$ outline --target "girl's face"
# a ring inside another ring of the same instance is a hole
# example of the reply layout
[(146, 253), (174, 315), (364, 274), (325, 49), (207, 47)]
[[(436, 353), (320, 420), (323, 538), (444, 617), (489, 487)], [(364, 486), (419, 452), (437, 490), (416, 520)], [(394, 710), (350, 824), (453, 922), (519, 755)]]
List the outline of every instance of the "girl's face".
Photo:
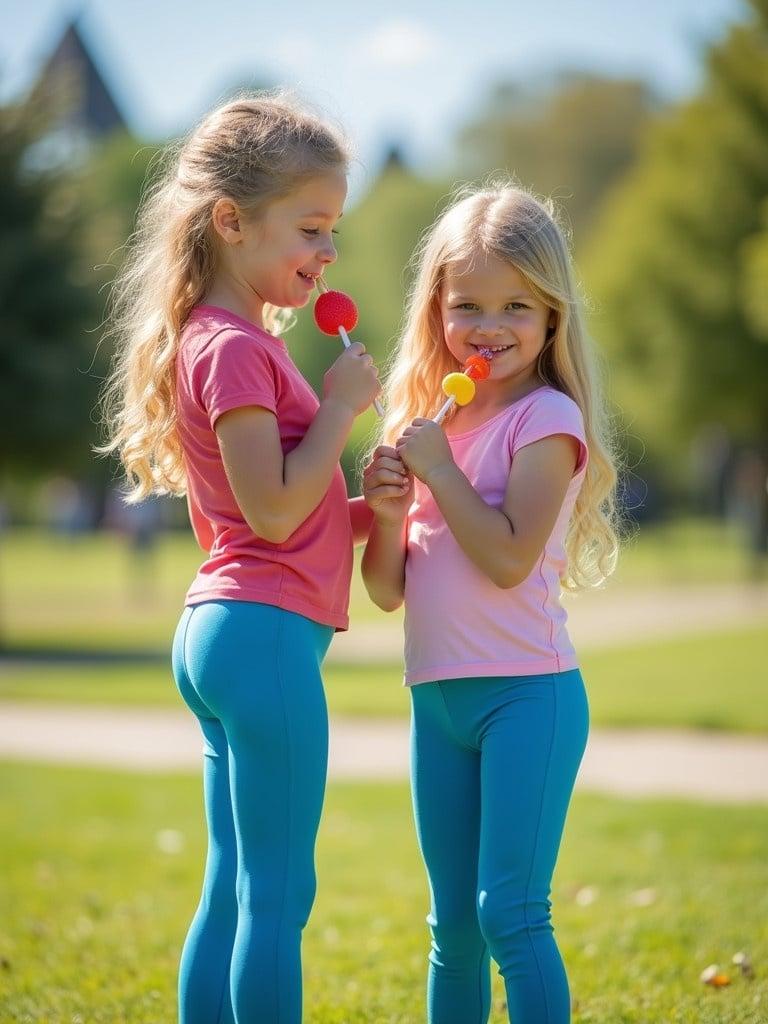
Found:
[(537, 359), (545, 343), (548, 326), (555, 324), (553, 311), (533, 295), (524, 278), (511, 264), (492, 255), (481, 255), (472, 260), (462, 260), (448, 265), (440, 294), (440, 306), (445, 342), (452, 355), (461, 363), (484, 347), (492, 350), (490, 381), (510, 383), (515, 389), (537, 378)]
[(224, 240), (228, 242), (224, 255), (230, 273), (237, 282), (248, 287), (262, 304), (267, 303), (280, 307), (300, 307), (305, 305), (311, 296), (317, 278), (321, 276), (326, 266), (336, 261), (337, 254), (333, 239), (334, 227), (341, 216), (347, 190), (346, 175), (339, 170), (317, 176), (291, 194), (270, 203), (258, 218), (250, 221), (232, 207), (232, 233), (226, 234), (216, 225)]

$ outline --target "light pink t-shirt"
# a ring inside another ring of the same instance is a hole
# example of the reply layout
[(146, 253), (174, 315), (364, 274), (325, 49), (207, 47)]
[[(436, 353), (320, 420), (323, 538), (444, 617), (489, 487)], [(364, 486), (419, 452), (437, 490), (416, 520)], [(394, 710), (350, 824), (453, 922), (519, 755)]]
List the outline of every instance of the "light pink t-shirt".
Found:
[(454, 678), (558, 673), (577, 667), (577, 659), (566, 629), (566, 614), (560, 603), (560, 583), (567, 566), (564, 542), (569, 519), (582, 483), (588, 458), (582, 415), (574, 400), (550, 387), (541, 387), (474, 429), (448, 437), (455, 462), (489, 506), (501, 509), (515, 453), (526, 446), (553, 434), (570, 434), (581, 442), (577, 465), (553, 530), (532, 572), (520, 585), (509, 589), (499, 588), (475, 566), (454, 538), (428, 488), (416, 480), (414, 503), (409, 511), (405, 590), (405, 681), (407, 685)]
[[(290, 358), (284, 342), (223, 308), (201, 305), (192, 312), (183, 330), (177, 364), (178, 421), (187, 474), (190, 517), (200, 545), (210, 552), (187, 593), (187, 606), (218, 599), (246, 600), (278, 606), (339, 629), (346, 629), (352, 564), (352, 533), (345, 480), (338, 466), (328, 490), (318, 506), (285, 542), (277, 545), (255, 535), (241, 513), (227, 479), (214, 429), (217, 419), (227, 410), (250, 405), (266, 408), (275, 414), (284, 455), (299, 445), (319, 407), (318, 397)], [(254, 471), (259, 472), (259, 452), (253, 452)]]

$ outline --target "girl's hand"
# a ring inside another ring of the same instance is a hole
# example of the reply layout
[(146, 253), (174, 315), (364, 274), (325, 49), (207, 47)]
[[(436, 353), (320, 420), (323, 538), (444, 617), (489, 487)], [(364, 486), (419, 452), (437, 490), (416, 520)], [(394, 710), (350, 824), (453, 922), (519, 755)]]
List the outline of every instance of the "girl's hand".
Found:
[(365, 352), (365, 348), (362, 344), (355, 342), (345, 349), (324, 375), (324, 399), (330, 399), (346, 404), (357, 416), (370, 406), (381, 390), (378, 378), (378, 370), (374, 365), (372, 357)]
[(427, 483), (427, 477), (438, 468), (447, 465), (454, 465), (454, 460), (447, 439), (441, 427), (432, 420), (417, 417), (396, 442), (396, 449), (406, 466), (422, 481)]
[(378, 522), (396, 525), (402, 524), (413, 499), (413, 480), (396, 450), (387, 446), (378, 446), (371, 460), (363, 471), (363, 492), (366, 502)]

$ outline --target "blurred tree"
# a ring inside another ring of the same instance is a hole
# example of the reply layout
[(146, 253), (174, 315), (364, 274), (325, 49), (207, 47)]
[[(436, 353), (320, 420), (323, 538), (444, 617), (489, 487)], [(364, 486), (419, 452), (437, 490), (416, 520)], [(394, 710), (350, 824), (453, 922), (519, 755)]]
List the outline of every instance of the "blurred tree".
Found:
[(768, 308), (766, 282), (768, 260), (768, 1), (751, 0), (752, 18), (736, 26), (707, 55), (707, 78), (698, 96), (657, 120), (650, 132), (639, 161), (606, 204), (585, 261), (586, 277), (599, 302), (594, 328), (611, 357), (614, 392), (630, 430), (641, 435), (653, 454), (664, 456), (669, 467), (677, 467), (691, 439), (706, 423), (719, 423), (737, 440), (768, 440)]
[(128, 241), (134, 229), (141, 196), (151, 185), (160, 169), (162, 146), (156, 143), (143, 143), (126, 130), (113, 133), (105, 142), (92, 149), (90, 156), (77, 173), (69, 178), (67, 188), (71, 191), (72, 199), (81, 208), (84, 227), (79, 254), (84, 273), (95, 294), (94, 312), (89, 331), (89, 365), (96, 385), (82, 437), (83, 462), (81, 471), (102, 494), (108, 482), (120, 471), (116, 460), (97, 459), (92, 456), (92, 447), (103, 440), (96, 407), (98, 390), (107, 374), (114, 351), (112, 343), (102, 343), (102, 327), (107, 311), (111, 285), (123, 261)]
[(505, 171), (538, 193), (555, 197), (566, 210), (577, 245), (586, 235), (600, 200), (634, 161), (642, 134), (658, 104), (647, 84), (636, 80), (609, 79), (587, 74), (570, 73), (526, 87), (512, 82), (498, 84), (485, 110), (462, 130), (458, 140), (460, 168), (477, 177), (496, 170)]
[(78, 175), (71, 180), (71, 186), (82, 208), (85, 225), (82, 248), (84, 259), (90, 272), (96, 274), (95, 281), (99, 287), (113, 280), (116, 272), (122, 262), (125, 246), (133, 230), (140, 199), (146, 188), (150, 187), (160, 166), (161, 145), (143, 143), (128, 132), (118, 132), (94, 151)]
[(748, 321), (756, 334), (763, 338), (768, 338), (768, 198), (762, 205), (762, 230), (756, 233), (744, 243), (744, 269), (745, 273), (744, 288), (745, 310)]
[(0, 474), (7, 479), (12, 471), (17, 479), (26, 479), (55, 465), (59, 471), (73, 470), (89, 458), (82, 446), (88, 427), (88, 414), (98, 384), (89, 373), (91, 357), (85, 330), (93, 317), (93, 293), (77, 259), (82, 230), (81, 212), (62, 182), (67, 175), (61, 168), (41, 169), (30, 156), (50, 125), (36, 100), (29, 99), (0, 108), (0, 303), (4, 313), (0, 347)]

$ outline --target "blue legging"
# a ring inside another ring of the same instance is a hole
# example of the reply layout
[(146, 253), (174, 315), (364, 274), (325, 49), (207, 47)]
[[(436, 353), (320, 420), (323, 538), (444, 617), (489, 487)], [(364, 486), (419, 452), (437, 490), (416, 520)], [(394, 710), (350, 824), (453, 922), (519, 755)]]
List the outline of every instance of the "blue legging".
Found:
[(427, 996), (429, 1024), (486, 1024), (490, 1008), (489, 955), (497, 962), (506, 987), (509, 1017), (513, 1024), (566, 1024), (570, 1019), (570, 998), (566, 975), (550, 924), (550, 886), (570, 797), (588, 733), (588, 709), (581, 674), (576, 670), (551, 675), (457, 679), (412, 686), (412, 786), (417, 831), (430, 882), (431, 908), (428, 920), (432, 936)]
[(179, 982), (180, 1024), (300, 1024), (302, 993), (300, 942), (315, 894), (314, 847), (326, 782), (328, 722), (320, 669), (334, 629), (270, 605), (230, 600), (206, 602), (183, 610), (173, 643), (173, 670), (181, 695), (199, 720), (204, 739), (204, 789), (208, 836), (208, 850), (202, 896), (182, 952)]

